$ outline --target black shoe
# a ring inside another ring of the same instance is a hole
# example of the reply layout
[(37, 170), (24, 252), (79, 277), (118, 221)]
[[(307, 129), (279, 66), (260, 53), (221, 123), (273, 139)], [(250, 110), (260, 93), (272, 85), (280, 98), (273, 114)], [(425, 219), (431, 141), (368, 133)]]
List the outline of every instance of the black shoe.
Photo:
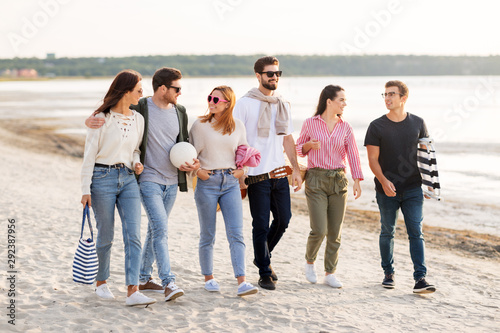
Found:
[(392, 274), (386, 274), (384, 279), (382, 283), (382, 286), (385, 288), (389, 289), (393, 289), (395, 288), (394, 273), (390, 273)]
[[(276, 274), (272, 268), (270, 264), (269, 267), (271, 271), (271, 277), (273, 280), (274, 281), (278, 281), (278, 278)], [(254, 258), (253, 263), (257, 268), (258, 266), (255, 259)]]
[(271, 277), (272, 276), (263, 276), (259, 279), (258, 283), (261, 288), (269, 290), (275, 290), (276, 288), (275, 284)]
[(435, 286), (430, 284), (426, 282), (425, 278), (420, 278), (416, 283), (413, 289), (413, 293), (424, 294), (428, 293), (432, 293), (436, 291), (436, 290)]

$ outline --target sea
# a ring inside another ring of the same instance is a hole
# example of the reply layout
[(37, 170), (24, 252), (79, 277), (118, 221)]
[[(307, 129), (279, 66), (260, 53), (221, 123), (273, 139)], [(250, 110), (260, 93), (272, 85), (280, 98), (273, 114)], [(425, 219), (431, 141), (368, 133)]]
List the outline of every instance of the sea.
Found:
[[(366, 130), (371, 121), (387, 113), (382, 96), (385, 82), (392, 79), (404, 81), (410, 89), (406, 110), (423, 118), (431, 136), (434, 140), (441, 184), (441, 202), (431, 199), (426, 201), (424, 211), (424, 223), (431, 225), (455, 229), (468, 230), (500, 236), (500, 76), (425, 76), (393, 77), (288, 77), (284, 76), (280, 79), (278, 92), (291, 103), (295, 138), (299, 135), (303, 121), (314, 114), (321, 90), (328, 84), (340, 85), (345, 89), (347, 100), (344, 117), (353, 127), (362, 162), (362, 168), (365, 178), (362, 184), (363, 193), (360, 199), (354, 200), (351, 192), (348, 207), (376, 211), (373, 176), (369, 168), (365, 149), (363, 142)], [(100, 103), (113, 78), (93, 79), (57, 79), (34, 81), (0, 81), (0, 119), (33, 119), (54, 118), (65, 120), (57, 132), (83, 135), (87, 132), (82, 122)], [(182, 78), (182, 93), (177, 102), (187, 107), (190, 124), (207, 110), (206, 96), (218, 85), (227, 85), (233, 88), (238, 99), (257, 84), (255, 77)], [(152, 95), (151, 78), (146, 76), (143, 80), (144, 96)], [(303, 191), (299, 191), (295, 196), (303, 196)], [(74, 189), (77, 197), (79, 189)]]

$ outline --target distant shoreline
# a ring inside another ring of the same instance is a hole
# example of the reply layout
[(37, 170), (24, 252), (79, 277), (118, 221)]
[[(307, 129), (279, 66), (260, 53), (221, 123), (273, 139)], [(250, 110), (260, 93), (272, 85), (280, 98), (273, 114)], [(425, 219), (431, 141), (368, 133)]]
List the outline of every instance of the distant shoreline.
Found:
[[(440, 56), (418, 55), (346, 55), (276, 55), (280, 62), (280, 67), (287, 76), (401, 76), (431, 75), (435, 76), (452, 75), (500, 75), (500, 55), (484, 56)], [(35, 70), (40, 77), (52, 76), (59, 77), (75, 76), (88, 77), (114, 76), (122, 69), (131, 68), (145, 75), (153, 75), (156, 69), (166, 66), (180, 69), (185, 77), (240, 76), (253, 76), (253, 66), (256, 59), (263, 55), (241, 55), (219, 54), (217, 55), (190, 55), (107, 57), (53, 58), (43, 59), (31, 58), (0, 59), (0, 73), (24, 69)]]
[(75, 80), (96, 79), (105, 79), (114, 78), (111, 76), (95, 76), (91, 77), (77, 76), (59, 76), (57, 77), (48, 77), (26, 78), (18, 78), (0, 77), (0, 82), (22, 81), (42, 81), (61, 80)]

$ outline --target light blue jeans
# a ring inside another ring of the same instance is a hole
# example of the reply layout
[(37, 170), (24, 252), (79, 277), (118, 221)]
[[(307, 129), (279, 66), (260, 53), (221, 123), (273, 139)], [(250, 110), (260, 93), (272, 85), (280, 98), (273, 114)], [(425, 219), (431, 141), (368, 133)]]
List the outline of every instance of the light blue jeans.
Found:
[(159, 277), (163, 286), (168, 285), (171, 281), (175, 281), (175, 276), (171, 271), (168, 243), (168, 219), (177, 195), (177, 184), (173, 185), (163, 185), (152, 182), (146, 181), (140, 183), (140, 189), (142, 202), (148, 216), (148, 228), (142, 252), (142, 256), (139, 279), (141, 283), (147, 282), (152, 274), (154, 261), (156, 258)]
[(202, 275), (213, 275), (213, 246), (215, 242), (217, 207), (217, 203), (219, 203), (224, 220), (227, 238), (230, 246), (230, 252), (233, 269), (235, 277), (245, 276), (245, 247), (243, 233), (242, 200), (239, 185), (239, 181), (231, 174), (231, 170), (228, 169), (224, 170), (215, 170), (208, 180), (205, 181), (198, 179), (194, 197), (197, 206), (200, 228), (199, 257)]
[(398, 193), (395, 197), (389, 197), (383, 193), (376, 192), (376, 197), (380, 212), (381, 218), (381, 231), (379, 240), (379, 244), (381, 256), (381, 265), (385, 274), (389, 274), (394, 273), (394, 258), (393, 254), (394, 246), (394, 238), (399, 209), (401, 210), (403, 214), (409, 240), (409, 249), (414, 268), (414, 278), (416, 282), (421, 278), (426, 276), (427, 270), (425, 262), (425, 244), (422, 231), (423, 211), (423, 202), (424, 200), (421, 186), (416, 188), (407, 190), (402, 193)]
[(115, 206), (118, 210), (122, 224), (123, 240), (125, 252), (125, 269), (126, 285), (138, 285), (138, 281), (141, 249), (140, 234), (141, 209), (139, 188), (133, 171), (125, 167), (117, 169), (106, 167), (94, 167), (91, 188), (91, 200), (96, 222), (98, 232), (96, 243), (96, 250), (99, 261), (99, 267), (96, 279), (101, 282), (108, 279), (110, 275), (110, 258), (114, 235), (114, 228)]

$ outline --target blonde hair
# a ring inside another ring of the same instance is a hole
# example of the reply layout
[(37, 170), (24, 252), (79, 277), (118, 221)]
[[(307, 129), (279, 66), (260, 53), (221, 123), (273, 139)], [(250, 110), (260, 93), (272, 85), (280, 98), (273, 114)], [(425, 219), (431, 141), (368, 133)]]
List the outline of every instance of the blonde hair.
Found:
[[(224, 99), (228, 101), (228, 106), (224, 112), (221, 115), (218, 121), (214, 122), (212, 125), (215, 131), (219, 131), (224, 135), (228, 134), (229, 136), (235, 129), (235, 122), (232, 114), (235, 104), (235, 95), (233, 90), (228, 86), (223, 85), (215, 87), (210, 94), (212, 94), (215, 90), (220, 91)], [(208, 110), (207, 114), (199, 117), (202, 123), (209, 122), (214, 118), (214, 114), (213, 114)]]

